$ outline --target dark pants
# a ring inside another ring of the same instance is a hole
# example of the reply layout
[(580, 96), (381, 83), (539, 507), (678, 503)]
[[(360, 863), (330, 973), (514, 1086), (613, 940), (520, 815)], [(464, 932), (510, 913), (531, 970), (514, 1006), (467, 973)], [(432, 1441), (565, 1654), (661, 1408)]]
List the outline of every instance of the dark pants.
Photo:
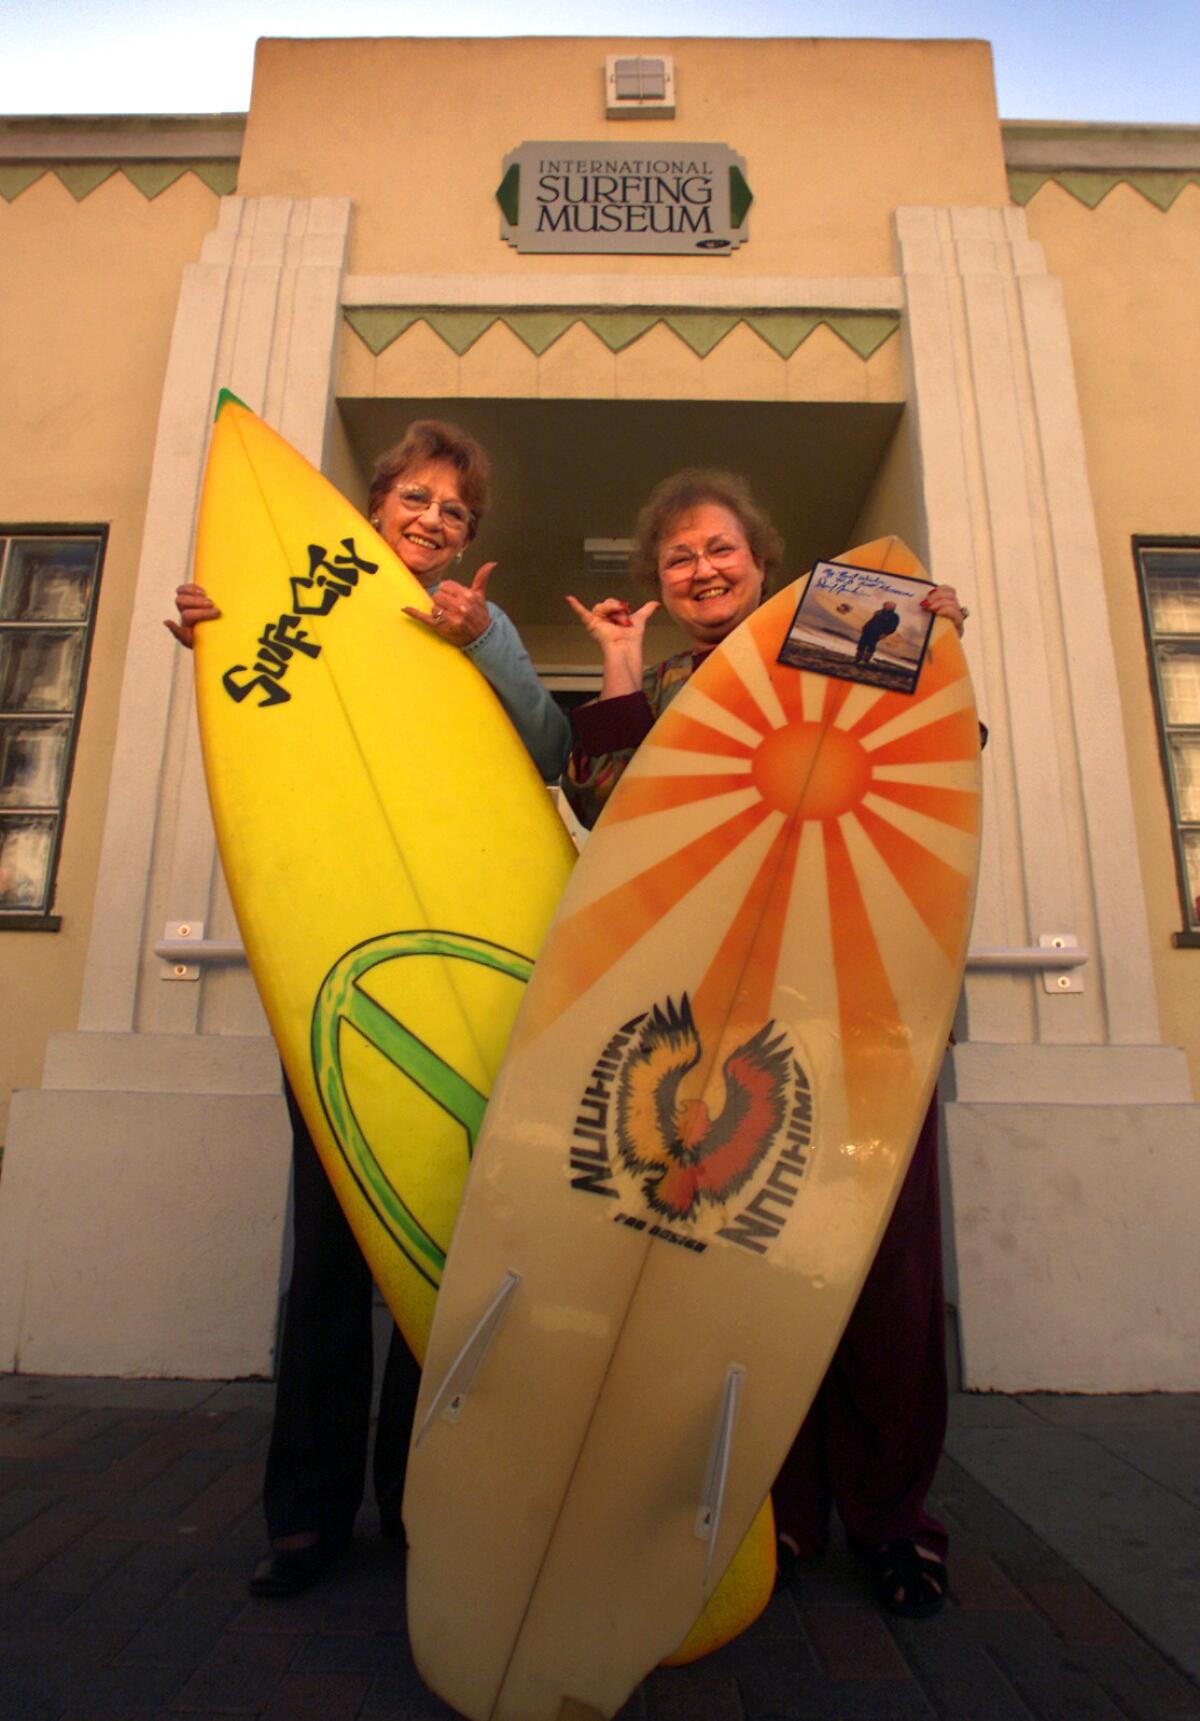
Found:
[(909, 1538), (943, 1556), (948, 1542), (946, 1529), (925, 1511), (925, 1498), (940, 1459), (946, 1426), (947, 1390), (938, 1177), (938, 1125), (935, 1093), (892, 1217), (849, 1323), (811, 1409), (772, 1490), (778, 1531), (792, 1538), (803, 1556), (815, 1555), (826, 1546), (831, 1505), (836, 1507), (851, 1541), (873, 1550), (897, 1538)]
[[(312, 1531), (334, 1538), (349, 1536), (364, 1492), (372, 1390), (372, 1279), (318, 1156), (291, 1089), (284, 1083), (293, 1129), (293, 1266), (280, 1347), (274, 1417), (264, 1484), (264, 1508), (271, 1539)], [(419, 1368), (398, 1331), (393, 1328), (382, 1388), (374, 1453), (374, 1489), (384, 1523), (398, 1528), (408, 1445), (419, 1382)]]

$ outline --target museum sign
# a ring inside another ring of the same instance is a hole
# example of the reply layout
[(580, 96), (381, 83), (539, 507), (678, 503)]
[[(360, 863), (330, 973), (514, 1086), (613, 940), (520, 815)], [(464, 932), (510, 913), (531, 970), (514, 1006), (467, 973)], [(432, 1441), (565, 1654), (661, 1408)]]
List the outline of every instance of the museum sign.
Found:
[(727, 254), (749, 239), (747, 217), (752, 198), (743, 158), (721, 143), (645, 142), (617, 146), (609, 142), (526, 142), (505, 157), (503, 177), (496, 194), (502, 213), (502, 237), (521, 252)]

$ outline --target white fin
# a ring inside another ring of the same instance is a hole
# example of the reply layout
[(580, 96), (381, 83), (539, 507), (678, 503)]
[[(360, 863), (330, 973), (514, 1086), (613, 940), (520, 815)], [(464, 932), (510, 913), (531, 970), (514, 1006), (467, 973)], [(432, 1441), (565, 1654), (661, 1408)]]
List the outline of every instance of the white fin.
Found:
[(708, 1557), (705, 1570), (705, 1582), (709, 1577), (718, 1534), (733, 1431), (739, 1398), (745, 1376), (745, 1368), (735, 1364), (728, 1369), (709, 1456), (700, 1506), (693, 1531), (697, 1538), (708, 1543)]
[(520, 1281), (520, 1275), (510, 1270), (458, 1354), (437, 1391), (416, 1436), (414, 1447), (419, 1446), (434, 1420), (440, 1415), (453, 1424), (459, 1419), (476, 1376), (487, 1352), (509, 1308), (510, 1300)]

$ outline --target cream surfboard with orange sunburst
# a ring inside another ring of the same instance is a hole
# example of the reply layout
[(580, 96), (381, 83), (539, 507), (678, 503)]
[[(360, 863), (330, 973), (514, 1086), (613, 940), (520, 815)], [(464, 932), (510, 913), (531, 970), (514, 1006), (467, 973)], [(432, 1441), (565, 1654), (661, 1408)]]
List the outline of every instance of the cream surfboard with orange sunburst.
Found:
[[(491, 1101), (447, 1266), (428, 1355), (405, 1502), (410, 1632), (417, 1663), (429, 1684), (472, 1721), (554, 1721), (615, 1714), (640, 1679), (684, 1637), (758, 1511), (841, 1335), (889, 1215), (936, 1078), (959, 990), (972, 911), (979, 828), (979, 739), (970, 681), (953, 626), (936, 621), (914, 691), (905, 694), (787, 667), (778, 661), (804, 582), (761, 607), (698, 668), (637, 753), (584, 851), (532, 979)], [(853, 566), (924, 577), (912, 553), (891, 537), (846, 554)]]

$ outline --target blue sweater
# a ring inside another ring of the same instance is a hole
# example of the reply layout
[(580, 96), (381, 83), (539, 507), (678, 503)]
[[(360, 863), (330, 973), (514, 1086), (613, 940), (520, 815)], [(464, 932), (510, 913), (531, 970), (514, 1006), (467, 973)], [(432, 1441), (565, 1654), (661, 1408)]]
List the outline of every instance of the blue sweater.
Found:
[[(542, 686), (513, 623), (499, 607), (488, 600), (490, 623), (481, 636), (461, 649), (488, 680), (546, 783), (557, 782), (565, 766), (571, 743), (571, 728), (568, 718)], [(428, 588), (431, 597), (439, 588)]]

